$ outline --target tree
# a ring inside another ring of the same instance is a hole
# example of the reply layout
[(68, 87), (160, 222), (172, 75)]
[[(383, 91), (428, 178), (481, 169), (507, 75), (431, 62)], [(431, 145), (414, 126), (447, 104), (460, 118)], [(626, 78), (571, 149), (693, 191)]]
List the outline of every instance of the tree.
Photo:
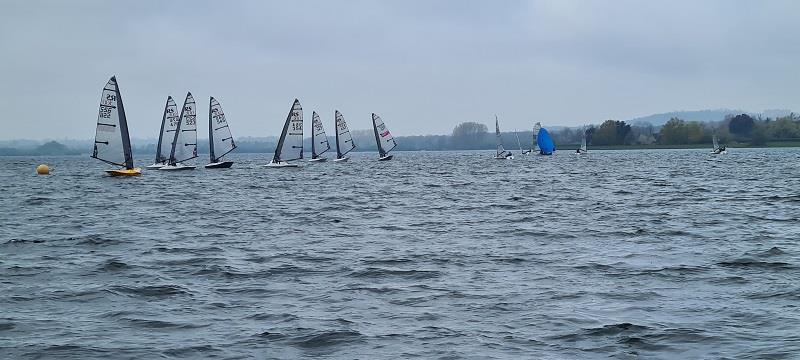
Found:
[(488, 127), (484, 124), (473, 122), (464, 122), (455, 127), (452, 132), (452, 139), (454, 148), (459, 149), (467, 149), (480, 147), (480, 146), (486, 139), (488, 132)]
[(631, 132), (631, 126), (622, 121), (611, 120), (607, 120), (600, 125), (600, 126), (597, 130), (593, 131), (592, 138), (594, 145), (621, 145), (629, 143), (630, 139), (629, 135)]
[(677, 118), (671, 118), (661, 129), (659, 136), (659, 143), (668, 145), (683, 144), (688, 143), (688, 128), (684, 120)]
[(755, 122), (753, 118), (746, 114), (741, 114), (732, 118), (729, 123), (729, 130), (732, 134), (739, 135), (748, 135), (754, 130)]

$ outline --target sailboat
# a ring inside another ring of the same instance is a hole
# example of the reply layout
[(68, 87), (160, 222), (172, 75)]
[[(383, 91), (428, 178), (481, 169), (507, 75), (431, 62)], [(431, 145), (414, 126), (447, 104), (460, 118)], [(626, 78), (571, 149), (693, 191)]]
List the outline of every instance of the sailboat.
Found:
[(264, 167), (296, 167), (299, 165), (290, 163), (287, 161), (303, 159), (303, 115), (301, 106), (299, 100), (295, 99), (291, 109), (284, 124), (283, 130), (278, 142), (273, 159)]
[(496, 129), (497, 151), (496, 155), (494, 158), (498, 160), (513, 159), (513, 155), (509, 151), (505, 150), (502, 144), (502, 140), (499, 127), (499, 122), (497, 117), (495, 114), (496, 122)]
[(172, 97), (168, 96), (165, 106), (161, 124), (161, 129), (159, 135), (155, 160), (153, 164), (146, 167), (148, 169), (158, 169), (166, 164), (169, 157), (169, 148), (163, 146), (163, 139), (168, 139), (174, 136), (173, 132), (174, 132), (177, 125), (178, 115), (177, 110), (177, 106)]
[(197, 157), (197, 142), (196, 119), (196, 105), (192, 95), (189, 91), (184, 102), (174, 134), (169, 158), (166, 165), (158, 169), (161, 170), (169, 171), (182, 170), (188, 170), (195, 169), (195, 166), (182, 164), (183, 162)]
[(535, 154), (540, 152), (540, 150), (538, 144), (538, 139), (537, 139), (540, 129), (541, 131), (541, 126), (540, 122), (537, 122), (534, 126), (532, 136), (532, 145), (530, 153)]
[(725, 146), (720, 147), (718, 140), (717, 134), (713, 134), (712, 137), (713, 146), (713, 150), (711, 152), (712, 155), (716, 155), (727, 154), (727, 151)]
[(516, 128), (514, 132), (516, 140), (518, 144), (519, 150), (520, 148), (520, 153), (524, 155), (528, 153), (526, 150), (523, 150), (518, 134)]
[(541, 128), (538, 133), (537, 138), (537, 144), (539, 148), (539, 155), (552, 155), (556, 148), (553, 140), (549, 133), (545, 128)]
[(587, 142), (586, 131), (583, 132), (582, 140), (580, 148), (576, 150), (576, 153), (580, 155), (583, 155), (588, 153)]
[(357, 147), (353, 143), (353, 138), (344, 119), (342, 114), (337, 110), (335, 110), (336, 145), (337, 155), (333, 162), (346, 162), (350, 158), (345, 155)]
[(115, 76), (112, 76), (103, 89), (99, 108), (94, 145), (91, 157), (113, 165), (124, 166), (124, 169), (105, 170), (110, 176), (137, 176), (141, 174), (141, 169), (134, 167), (132, 152), (126, 117), (121, 95)]
[(392, 159), (394, 156), (388, 153), (398, 145), (380, 117), (376, 114), (372, 112), (372, 119), (374, 132), (379, 153), (379, 161), (387, 161)]
[(234, 141), (228, 124), (220, 103), (214, 97), (210, 97), (209, 108), (209, 135), (210, 157), (210, 163), (204, 166), (207, 168), (230, 168), (234, 161), (223, 161), (222, 158), (237, 147)]
[(331, 149), (322, 123), (317, 113), (313, 110), (312, 115), (312, 158), (308, 161), (315, 162), (322, 162), (328, 159), (320, 156)]

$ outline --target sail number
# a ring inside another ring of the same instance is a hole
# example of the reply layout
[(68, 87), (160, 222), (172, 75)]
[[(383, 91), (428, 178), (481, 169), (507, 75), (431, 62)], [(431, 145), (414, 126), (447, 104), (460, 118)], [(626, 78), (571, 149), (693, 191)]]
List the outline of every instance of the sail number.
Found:
[(101, 104), (100, 109), (99, 117), (104, 118), (110, 118), (111, 116), (111, 114), (112, 108), (108, 106), (102, 106)]
[(292, 130), (295, 131), (301, 131), (302, 129), (302, 122), (292, 122)]
[(216, 121), (217, 124), (221, 124), (226, 123), (226, 120), (223, 113), (219, 112), (218, 109), (214, 108), (213, 110), (212, 108), (212, 119)]

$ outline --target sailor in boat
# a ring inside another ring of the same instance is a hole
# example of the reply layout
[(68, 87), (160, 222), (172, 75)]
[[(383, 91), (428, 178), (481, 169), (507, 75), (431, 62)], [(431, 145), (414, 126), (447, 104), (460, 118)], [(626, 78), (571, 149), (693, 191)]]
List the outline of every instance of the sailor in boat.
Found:
[(506, 159), (513, 159), (513, 153), (511, 151), (507, 151), (507, 152), (505, 156)]

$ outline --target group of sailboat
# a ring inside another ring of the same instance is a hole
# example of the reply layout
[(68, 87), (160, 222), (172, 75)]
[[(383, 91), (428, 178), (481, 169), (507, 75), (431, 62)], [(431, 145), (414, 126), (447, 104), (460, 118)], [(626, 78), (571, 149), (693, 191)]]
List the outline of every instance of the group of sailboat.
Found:
[[(124, 168), (106, 171), (113, 176), (135, 176), (141, 174), (141, 169), (134, 167), (130, 138), (122, 99), (116, 77), (112, 77), (103, 89), (101, 98), (92, 158)], [(196, 102), (189, 91), (179, 114), (174, 99), (168, 96), (163, 113), (154, 163), (146, 168), (170, 171), (195, 169), (196, 166), (185, 163), (197, 157), (197, 141)], [(298, 167), (290, 161), (303, 159), (303, 109), (296, 98), (287, 117), (273, 157), (266, 167)], [(204, 168), (230, 168), (234, 162), (223, 158), (237, 148), (221, 105), (217, 99), (209, 97), (209, 132), (210, 161)], [(347, 154), (356, 148), (352, 135), (342, 114), (336, 109), (335, 114), (336, 163), (350, 160)], [(328, 159), (322, 155), (331, 149), (322, 121), (317, 113), (312, 112), (311, 162), (323, 162)], [(372, 121), (380, 162), (394, 158), (390, 153), (396, 147), (397, 143), (380, 117), (373, 112)]]
[[(522, 155), (532, 154), (543, 155), (552, 155), (555, 151), (555, 145), (553, 140), (548, 131), (541, 127), (540, 123), (534, 124), (531, 148), (527, 150), (523, 149), (522, 145), (519, 139), (517, 132), (515, 130), (515, 135), (520, 151)], [(512, 153), (504, 148), (500, 131), (498, 118), (495, 116), (497, 150), (494, 159), (500, 160), (513, 159), (514, 157)]]

